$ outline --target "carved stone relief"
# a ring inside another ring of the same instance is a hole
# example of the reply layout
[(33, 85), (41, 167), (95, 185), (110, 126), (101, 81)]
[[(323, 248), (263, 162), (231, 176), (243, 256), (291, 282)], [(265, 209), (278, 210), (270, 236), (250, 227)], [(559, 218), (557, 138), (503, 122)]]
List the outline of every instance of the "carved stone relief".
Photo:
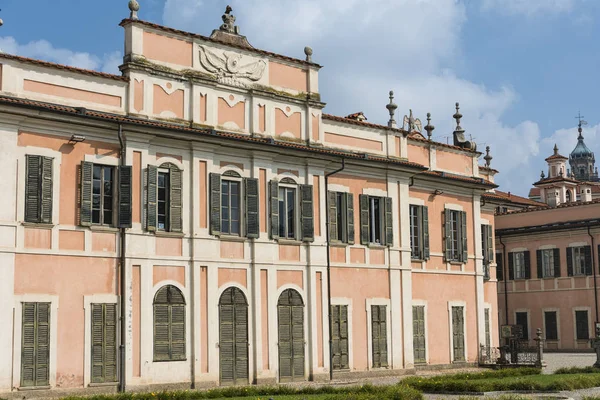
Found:
[(266, 62), (262, 60), (251, 62), (246, 64), (242, 64), (242, 55), (236, 53), (224, 52), (222, 57), (202, 45), (199, 48), (200, 62), (203, 68), (209, 72), (215, 74), (219, 83), (225, 84), (238, 87), (247, 87), (249, 83), (243, 80), (253, 81), (257, 81), (261, 79), (266, 69)]

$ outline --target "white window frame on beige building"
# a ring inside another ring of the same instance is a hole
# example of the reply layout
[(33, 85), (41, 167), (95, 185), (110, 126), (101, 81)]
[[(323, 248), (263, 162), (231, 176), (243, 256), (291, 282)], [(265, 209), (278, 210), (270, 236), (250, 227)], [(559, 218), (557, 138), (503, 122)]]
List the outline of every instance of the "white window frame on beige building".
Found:
[[(42, 226), (52, 228), (51, 249), (56, 251), (59, 247), (59, 231), (57, 228), (59, 224), (59, 217), (60, 207), (58, 206), (60, 194), (60, 169), (62, 162), (62, 153), (48, 148), (30, 146), (18, 147), (19, 152), (17, 160), (18, 165), (17, 174), (17, 220), (20, 224), (17, 228), (17, 249), (24, 249), (24, 226)], [(52, 190), (52, 221), (50, 224), (25, 222), (25, 197), (26, 175), (26, 155), (53, 157)]]
[[(409, 218), (409, 228), (410, 226), (410, 206), (414, 205), (417, 206), (425, 206), (425, 201), (422, 199), (410, 197), (408, 200), (409, 208), (408, 216)], [(421, 264), (421, 269), (426, 270), (427, 266), (427, 260), (419, 260), (410, 258), (410, 263), (417, 263)], [(412, 248), (410, 242), (411, 233), (409, 233), (409, 249), (408, 251), (411, 256), (412, 254)], [(440, 256), (444, 257), (442, 253), (432, 253), (430, 250), (430, 256)]]
[[(349, 372), (354, 370), (353, 356), (354, 358), (353, 347), (353, 324), (352, 317), (353, 313), (352, 300), (351, 298), (337, 297), (331, 297), (331, 305), (333, 306), (338, 305), (347, 306), (347, 310), (348, 316), (347, 315), (348, 333), (348, 360)], [(328, 350), (325, 354), (329, 355)], [(326, 347), (324, 340), (324, 345), (323, 347)]]
[[(84, 369), (83, 373), (84, 383), (84, 387), (93, 386), (114, 386), (118, 385), (118, 381), (104, 384), (91, 384), (91, 337), (92, 333), (91, 328), (91, 322), (92, 304), (115, 304), (119, 307), (118, 296), (113, 294), (98, 294), (94, 295), (88, 295), (84, 296)], [(121, 322), (117, 321), (117, 332), (119, 332)], [(117, 336), (117, 345), (119, 341), (118, 333)], [(117, 354), (116, 356), (118, 361), (119, 354)]]
[(576, 311), (587, 311), (588, 315), (588, 335), (590, 339), (595, 336), (593, 326), (592, 317), (592, 311), (591, 307), (587, 306), (578, 306), (572, 308), (573, 334), (574, 344), (574, 348), (578, 348), (577, 344), (583, 342), (589, 342), (589, 339), (586, 340), (582, 339), (577, 339), (576, 313)]
[[(424, 313), (425, 335), (425, 342), (426, 360), (426, 364), (430, 363), (429, 343), (428, 314), (428, 302), (425, 300), (412, 299), (412, 306), (424, 306)], [(414, 335), (414, 331), (413, 333), (413, 338), (409, 339), (413, 341)], [(413, 350), (414, 353), (414, 347)]]
[[(444, 210), (459, 211), (464, 212), (464, 207), (460, 205), (453, 203), (444, 203)], [(446, 261), (446, 267), (447, 271), (452, 271), (452, 265), (457, 265), (460, 263), (457, 261), (452, 261), (450, 262)], [(472, 256), (467, 253), (467, 261), (460, 262), (461, 272), (464, 272), (466, 264)], [(458, 238), (459, 243), (462, 241), (461, 237)], [(441, 242), (445, 242), (445, 238), (443, 238)], [(467, 241), (470, 239), (467, 235)], [(470, 248), (467, 244), (467, 250)], [(442, 225), (444, 222), (442, 220)], [(441, 254), (444, 256), (444, 253)]]
[[(367, 359), (368, 363), (367, 368), (369, 370), (383, 370), (392, 369), (392, 343), (391, 338), (392, 334), (391, 325), (391, 300), (383, 298), (369, 298), (365, 300), (366, 308), (366, 321), (367, 331), (368, 351), (368, 355)], [(387, 360), (388, 367), (376, 368), (373, 367), (373, 355), (372, 332), (372, 317), (371, 306), (386, 306), (386, 322)]]
[(518, 308), (513, 311), (513, 319), (515, 326), (517, 323), (517, 313), (527, 313), (527, 329), (528, 329), (527, 333), (528, 341), (532, 340), (531, 331), (531, 313), (530, 309), (522, 308)]
[(467, 312), (467, 303), (461, 299), (456, 301), (448, 301), (448, 312), (449, 343), (450, 363), (453, 363), (455, 361), (453, 344), (453, 334), (452, 311), (452, 307), (463, 307), (463, 326), (464, 344), (465, 362), (468, 362), (468, 345), (467, 318), (466, 320)]
[[(494, 337), (493, 332), (495, 332), (498, 330), (494, 330), (494, 322), (493, 324), (494, 319), (492, 316), (492, 306), (490, 303), (484, 302), (483, 304), (484, 316), (483, 320), (484, 328), (484, 336), (485, 334), (485, 312), (486, 308), (488, 310), (489, 320), (490, 346), (494, 348)], [(484, 343), (485, 341), (485, 336), (484, 338)]]
[[(140, 353), (141, 351), (140, 364), (142, 367), (141, 376), (146, 378), (150, 381), (158, 383), (179, 382), (184, 381), (189, 379), (189, 371), (191, 360), (191, 299), (189, 289), (178, 282), (173, 280), (163, 280), (152, 286), (147, 305), (141, 304), (141, 321), (140, 328), (143, 333), (145, 331), (144, 327), (149, 330), (147, 334), (141, 334)], [(172, 285), (178, 288), (183, 294), (185, 301), (186, 353), (186, 360), (180, 361), (164, 361), (154, 362), (154, 301), (157, 291), (167, 285)]]
[[(294, 239), (280, 237), (277, 241), (284, 244), (287, 243), (295, 242), (301, 243), (301, 213), (300, 194), (299, 192), (301, 183), (298, 183), (301, 179), (292, 174), (288, 173), (278, 174), (278, 190), (282, 188), (291, 188), (295, 190), (294, 207), (295, 205), (294, 214), (294, 221), (295, 225), (294, 230)], [(282, 183), (281, 180), (287, 177), (297, 183), (294, 184), (288, 183)], [(269, 209), (267, 219), (270, 220), (270, 216), (271, 210)], [(279, 192), (278, 194), (278, 207), (279, 205)], [(282, 220), (281, 215), (278, 221)]]
[[(49, 387), (56, 387), (57, 359), (58, 319), (59, 295), (31, 294), (14, 296), (14, 331), (13, 354), (13, 379), (12, 384), (14, 388), (20, 389), (21, 379), (22, 326), (22, 303), (50, 303), (50, 327), (49, 358)], [(28, 387), (21, 390), (35, 389), (37, 387)]]
[[(560, 312), (560, 308), (547, 307), (549, 308), (541, 308), (541, 314), (543, 330), (544, 338), (545, 342), (556, 342), (558, 349), (562, 348), (561, 327)], [(550, 340), (546, 339), (546, 331), (547, 333), (546, 327), (545, 312), (556, 312), (557, 326), (557, 340)]]
[[(309, 374), (309, 370), (311, 358), (309, 341), (311, 337), (308, 330), (309, 322), (313, 323), (317, 320), (309, 320), (308, 310), (309, 306), (307, 302), (308, 297), (305, 291), (295, 284), (284, 284), (278, 288), (274, 301), (275, 309), (270, 311), (269, 315), (272, 311), (274, 316), (278, 316), (278, 302), (281, 295), (286, 289), (293, 289), (299, 293), (303, 301), (304, 329), (304, 376), (306, 380), (308, 380)], [(278, 339), (279, 335), (278, 326), (276, 326), (275, 331), (276, 335), (271, 342), (269, 352), (275, 356), (275, 363), (271, 365), (271, 369), (275, 369), (277, 371), (276, 376), (277, 382), (279, 382), (279, 350)], [(306, 274), (303, 272), (303, 285), (307, 284)]]
[[(221, 234), (220, 238), (226, 240), (234, 240), (238, 239), (242, 241), (246, 239), (245, 218), (246, 220), (245, 209), (245, 193), (244, 180), (246, 173), (237, 166), (229, 164), (218, 169), (218, 172), (221, 176), (221, 183), (223, 180), (230, 181), (234, 181), (239, 183), (239, 210), (240, 214), (239, 221), (240, 227), (239, 225), (240, 235), (230, 234)], [(223, 175), (228, 171), (232, 171), (240, 175), (239, 177)], [(222, 209), (222, 198), (218, 200)], [(222, 217), (220, 223), (222, 225)], [(222, 189), (222, 185), (220, 189)]]

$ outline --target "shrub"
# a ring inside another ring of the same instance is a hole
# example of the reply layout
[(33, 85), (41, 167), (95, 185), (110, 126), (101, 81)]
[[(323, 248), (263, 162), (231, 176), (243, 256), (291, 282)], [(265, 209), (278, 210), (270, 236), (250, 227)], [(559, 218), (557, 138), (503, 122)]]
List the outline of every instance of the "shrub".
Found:
[(600, 373), (600, 369), (592, 366), (589, 366), (585, 367), (575, 367), (561, 368), (555, 371), (554, 374), (581, 374), (596, 373)]

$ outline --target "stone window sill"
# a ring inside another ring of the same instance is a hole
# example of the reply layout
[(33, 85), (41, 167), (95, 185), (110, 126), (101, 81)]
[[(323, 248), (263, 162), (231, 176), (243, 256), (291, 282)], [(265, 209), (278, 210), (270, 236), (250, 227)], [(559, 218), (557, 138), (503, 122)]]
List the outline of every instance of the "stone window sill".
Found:
[(279, 239), (277, 240), (278, 244), (287, 245), (295, 245), (299, 246), (303, 244), (305, 242), (301, 241), (292, 239)]
[(92, 225), (88, 228), (93, 231), (104, 232), (110, 232), (115, 233), (119, 232), (119, 228), (114, 227), (110, 226), (102, 225)]
[(219, 238), (220, 239), (223, 241), (234, 242), (244, 242), (248, 239), (247, 238), (242, 236), (228, 235), (220, 235)]
[(52, 228), (56, 225), (55, 224), (51, 223), (42, 223), (26, 222), (22, 222), (22, 225), (26, 227), (44, 229)]
[(30, 387), (20, 387), (16, 390), (22, 391), (26, 391), (43, 390), (47, 390), (51, 389), (51, 386), (32, 386)]
[(387, 248), (387, 246), (383, 244), (371, 243), (370, 242), (367, 246), (368, 248), (373, 249), (383, 249)]
[(331, 242), (330, 245), (332, 247), (339, 247), (344, 248), (349, 246), (349, 244), (344, 242), (334, 241), (336, 242)]
[(186, 235), (184, 233), (178, 232), (170, 232), (160, 231), (156, 231), (155, 234), (156, 237), (163, 237), (178, 238), (182, 238)]

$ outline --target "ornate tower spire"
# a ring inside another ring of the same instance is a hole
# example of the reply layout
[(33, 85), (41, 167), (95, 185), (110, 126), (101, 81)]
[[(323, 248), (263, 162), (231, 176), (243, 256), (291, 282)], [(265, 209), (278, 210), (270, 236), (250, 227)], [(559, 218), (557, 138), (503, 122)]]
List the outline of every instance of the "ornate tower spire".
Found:
[(453, 116), (453, 117), (456, 121), (456, 127), (454, 132), (459, 133), (464, 133), (464, 129), (460, 126), (461, 119), (463, 116), (460, 112), (460, 107), (459, 102), (456, 102), (455, 106), (456, 108), (456, 112)]
[(388, 127), (392, 128), (396, 128), (397, 126), (396, 122), (394, 118), (395, 112), (398, 107), (394, 102), (394, 92), (390, 90), (389, 95), (390, 102), (386, 106), (389, 112), (390, 118), (388, 122)]
[(140, 8), (140, 6), (137, 0), (130, 0), (128, 4), (130, 12), (130, 19), (137, 20), (138, 18), (138, 12)]
[(432, 134), (432, 132), (435, 128), (435, 126), (431, 124), (431, 113), (428, 112), (427, 115), (427, 125), (423, 128), (427, 131), (428, 139), (429, 140), (431, 140)]
[(490, 167), (491, 161), (493, 158), (490, 154), (490, 146), (486, 146), (486, 155), (484, 156), (485, 164), (486, 162), (486, 167)]
[(558, 151), (559, 150), (557, 144), (555, 143), (553, 150), (554, 151), (554, 155), (558, 155), (559, 154)]

